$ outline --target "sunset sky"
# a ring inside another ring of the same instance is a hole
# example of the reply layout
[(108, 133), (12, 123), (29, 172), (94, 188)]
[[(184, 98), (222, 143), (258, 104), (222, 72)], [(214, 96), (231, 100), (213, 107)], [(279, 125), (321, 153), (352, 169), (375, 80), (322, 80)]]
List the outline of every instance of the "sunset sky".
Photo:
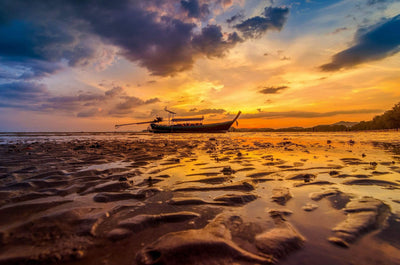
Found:
[[(354, 121), (369, 120), (400, 102), (400, 0), (351, 0), (339, 1), (317, 0), (296, 1), (280, 0), (269, 1), (247, 0), (118, 0), (114, 1), (74, 0), (0, 0), (0, 131), (113, 131), (116, 123), (152, 120), (157, 115), (166, 117), (165, 107), (178, 113), (178, 116), (205, 116), (207, 122), (230, 120), (240, 109), (243, 113), (239, 121), (239, 128), (260, 127), (278, 128), (296, 126), (308, 127), (319, 124), (330, 124), (340, 121)], [(123, 128), (133, 130), (147, 126)]]

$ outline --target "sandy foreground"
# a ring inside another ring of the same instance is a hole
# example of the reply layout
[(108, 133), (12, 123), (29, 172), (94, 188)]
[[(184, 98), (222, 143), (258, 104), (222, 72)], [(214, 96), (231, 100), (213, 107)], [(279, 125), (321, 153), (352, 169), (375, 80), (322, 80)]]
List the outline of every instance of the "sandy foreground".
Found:
[[(243, 134), (157, 136), (128, 134), (123, 137), (100, 137), (96, 135), (78, 138), (58, 136), (57, 141), (33, 135), (28, 141), (15, 139), (0, 143), (0, 264), (257, 264), (400, 264), (400, 144), (392, 140), (379, 140), (379, 135), (364, 135), (355, 134), (341, 135), (332, 134), (303, 136), (294, 134), (281, 135)], [(396, 134), (388, 139), (396, 139)]]

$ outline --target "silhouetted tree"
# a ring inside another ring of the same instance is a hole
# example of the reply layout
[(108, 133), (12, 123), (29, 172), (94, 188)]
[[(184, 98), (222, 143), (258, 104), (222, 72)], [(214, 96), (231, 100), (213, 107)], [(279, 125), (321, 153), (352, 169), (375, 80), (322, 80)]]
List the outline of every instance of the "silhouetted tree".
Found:
[(400, 128), (400, 103), (397, 103), (392, 109), (385, 112), (381, 115), (376, 116), (370, 121), (363, 121), (351, 127), (351, 130), (370, 130), (391, 129), (396, 129)]

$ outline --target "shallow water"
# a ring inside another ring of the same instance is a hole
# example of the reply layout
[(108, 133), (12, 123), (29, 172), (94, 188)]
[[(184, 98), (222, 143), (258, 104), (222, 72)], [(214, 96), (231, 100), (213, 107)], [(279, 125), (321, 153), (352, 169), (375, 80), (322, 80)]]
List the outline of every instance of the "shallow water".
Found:
[(400, 134), (396, 132), (342, 132), (338, 133), (247, 133), (201, 134), (70, 133), (0, 134), (0, 254), (0, 264), (26, 264), (30, 262), (76, 264), (276, 264), (400, 264)]

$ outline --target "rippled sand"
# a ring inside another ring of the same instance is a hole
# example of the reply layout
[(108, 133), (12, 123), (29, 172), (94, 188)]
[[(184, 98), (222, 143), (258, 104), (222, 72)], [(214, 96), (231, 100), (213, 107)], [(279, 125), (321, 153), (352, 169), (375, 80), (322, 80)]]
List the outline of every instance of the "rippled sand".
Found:
[(387, 133), (356, 133), (298, 134), (294, 133), (252, 134), (231, 133), (214, 135), (86, 134), (66, 134), (0, 135), (0, 264), (294, 264), (400, 264), (400, 133)]

